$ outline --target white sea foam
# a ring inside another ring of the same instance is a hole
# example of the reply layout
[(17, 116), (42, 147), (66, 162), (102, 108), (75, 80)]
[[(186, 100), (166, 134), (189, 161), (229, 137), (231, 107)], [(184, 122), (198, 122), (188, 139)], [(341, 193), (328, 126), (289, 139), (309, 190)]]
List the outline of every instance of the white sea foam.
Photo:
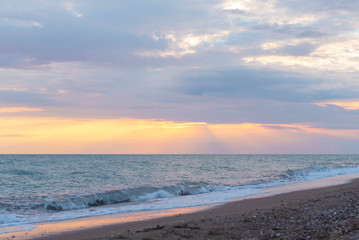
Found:
[(24, 220), (25, 216), (18, 214), (11, 213), (3, 211), (1, 212), (0, 213), (0, 226), (4, 226), (10, 224), (18, 223), (22, 223), (26, 221)]
[[(0, 198), (0, 226), (15, 226), (34, 223), (110, 214), (189, 207), (222, 203), (234, 198), (258, 195), (265, 192), (264, 188), (286, 185), (290, 188), (288, 184), (341, 175), (359, 174), (359, 155), (350, 156), (344, 155), (333, 156), (329, 155), (279, 155), (235, 155), (231, 156), (223, 155), (179, 155), (171, 156), (149, 155), (131, 157), (118, 155), (97, 159), (90, 156), (93, 162), (87, 169), (91, 174), (86, 173), (84, 165), (88, 164), (86, 156), (71, 156), (68, 160), (63, 160), (60, 156), (54, 157), (56, 161), (43, 168), (43, 171), (32, 169), (36, 174), (23, 174), (24, 181), (28, 178), (43, 188), (39, 189), (33, 188), (25, 182), (16, 189), (4, 187), (5, 191)], [(47, 177), (42, 172), (54, 168), (51, 164), (55, 164), (63, 162), (61, 175)], [(13, 175), (9, 175), (5, 180), (10, 179), (10, 183), (20, 178), (13, 174), (26, 173), (22, 171), (12, 171)], [(89, 190), (83, 190), (82, 185), (71, 185), (75, 180), (88, 186)], [(40, 155), (43, 160), (38, 163), (48, 164), (47, 159)], [(70, 168), (66, 167), (69, 162), (77, 162)], [(25, 157), (19, 156), (20, 161), (29, 160)], [(99, 171), (90, 172), (96, 168), (91, 165), (96, 165)], [(15, 190), (23, 196), (17, 198)], [(145, 166), (146, 172), (142, 171), (140, 166)], [(68, 180), (66, 174), (72, 175)], [(142, 158), (150, 158), (145, 162)], [(47, 188), (48, 181), (52, 184)], [(177, 163), (187, 163), (181, 166)], [(40, 195), (44, 191), (47, 195)], [(32, 190), (28, 195), (27, 190)], [(157, 178), (151, 178), (153, 174)], [(149, 170), (151, 175), (146, 174)], [(8, 167), (12, 167), (12, 162)]]
[(160, 198), (168, 198), (175, 197), (175, 195), (168, 192), (164, 190), (159, 190), (152, 193), (148, 193), (137, 197), (135, 197), (131, 200), (136, 201), (145, 201), (152, 200)]

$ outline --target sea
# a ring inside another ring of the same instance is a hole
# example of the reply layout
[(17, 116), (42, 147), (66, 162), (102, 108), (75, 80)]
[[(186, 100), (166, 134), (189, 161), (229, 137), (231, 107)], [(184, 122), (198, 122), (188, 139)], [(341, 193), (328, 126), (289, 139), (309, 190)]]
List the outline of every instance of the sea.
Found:
[(14, 226), (31, 226), (36, 223), (102, 215), (188, 207), (222, 203), (234, 198), (243, 197), (263, 193), (265, 188), (329, 177), (343, 175), (359, 174), (359, 155), (218, 155), (214, 154), (206, 155), (191, 155), (0, 155), (0, 235), (1, 227)]

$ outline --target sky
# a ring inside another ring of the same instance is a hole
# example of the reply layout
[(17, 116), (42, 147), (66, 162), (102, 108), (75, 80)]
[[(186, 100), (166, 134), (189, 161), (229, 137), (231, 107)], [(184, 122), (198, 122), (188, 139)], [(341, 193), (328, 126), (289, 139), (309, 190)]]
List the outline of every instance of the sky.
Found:
[(0, 153), (208, 153), (359, 153), (359, 1), (355, 0), (190, 0), (175, 1), (155, 0), (89, 0), (69, 1), (21, 0), (1, 0), (0, 5)]

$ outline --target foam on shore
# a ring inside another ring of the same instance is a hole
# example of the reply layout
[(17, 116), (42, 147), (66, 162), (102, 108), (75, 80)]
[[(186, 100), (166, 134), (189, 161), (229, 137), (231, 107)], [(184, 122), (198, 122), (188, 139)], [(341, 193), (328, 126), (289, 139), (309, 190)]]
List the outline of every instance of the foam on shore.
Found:
[[(216, 203), (193, 207), (163, 209), (159, 210), (140, 211), (131, 213), (113, 214), (91, 217), (80, 218), (68, 220), (37, 223), (30, 225), (21, 225), (14, 227), (6, 227), (0, 228), (1, 235), (5, 237), (16, 234), (16, 239), (30, 239), (45, 233), (48, 235), (57, 234), (64, 232), (75, 231), (82, 229), (89, 229), (106, 225), (132, 222), (155, 219), (165, 217), (202, 211), (227, 202), (236, 201), (247, 199), (262, 198), (280, 194), (304, 190), (323, 188), (347, 183), (359, 177), (356, 173), (355, 175), (344, 175), (326, 178), (312, 180), (262, 189), (260, 193), (227, 199), (223, 199)], [(218, 197), (217, 193), (215, 197)]]

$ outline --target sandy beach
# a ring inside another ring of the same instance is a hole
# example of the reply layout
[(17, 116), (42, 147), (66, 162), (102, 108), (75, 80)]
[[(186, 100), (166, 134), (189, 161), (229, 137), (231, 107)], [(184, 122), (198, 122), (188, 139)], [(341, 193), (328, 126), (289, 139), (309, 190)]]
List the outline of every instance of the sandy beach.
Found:
[(80, 219), (58, 222), (38, 224), (36, 228), (31, 230), (0, 235), (0, 239), (19, 239), (66, 240), (135, 239), (359, 239), (359, 180), (357, 179), (349, 183), (333, 186), (307, 190), (303, 190), (271, 196), (256, 198), (250, 198), (221, 205), (210, 208), (204, 207), (196, 212), (192, 209), (175, 209), (174, 212), (150, 213), (146, 216), (133, 214), (129, 218), (120, 220), (115, 216), (108, 216)]

